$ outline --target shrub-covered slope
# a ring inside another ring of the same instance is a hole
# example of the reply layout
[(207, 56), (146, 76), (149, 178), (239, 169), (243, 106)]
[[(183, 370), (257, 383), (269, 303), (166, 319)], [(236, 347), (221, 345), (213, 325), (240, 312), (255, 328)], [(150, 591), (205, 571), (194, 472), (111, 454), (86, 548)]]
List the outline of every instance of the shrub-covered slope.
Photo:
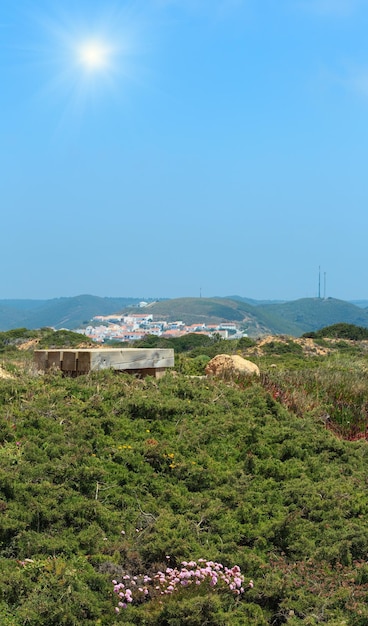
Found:
[[(339, 323), (353, 324), (368, 328), (368, 319), (367, 310), (348, 302), (335, 299), (306, 298), (290, 302), (261, 302), (253, 301), (237, 297), (232, 298), (179, 298), (151, 303), (144, 311), (166, 320), (182, 320), (187, 324), (217, 324), (227, 321), (237, 322), (249, 336), (256, 337), (266, 334), (286, 334), (298, 336), (305, 332), (317, 330), (323, 326)], [(0, 330), (15, 329), (21, 325), (33, 329), (49, 326), (59, 329), (74, 329), (86, 324), (96, 315), (104, 315), (125, 312), (143, 312), (138, 308), (134, 308), (138, 303), (138, 299), (128, 298), (103, 298), (87, 295), (41, 301), (14, 300), (10, 301), (0, 300)]]
[[(232, 386), (213, 381), (168, 376), (158, 382), (149, 378), (143, 381), (109, 372), (103, 372), (71, 380), (57, 375), (32, 378), (22, 374), (15, 380), (0, 380), (0, 623), (5, 626), (108, 625), (116, 624), (199, 625), (334, 624), (362, 625), (367, 623), (368, 566), (367, 473), (368, 450), (365, 442), (350, 443), (339, 440), (319, 422), (294, 416), (255, 381)], [(225, 565), (239, 564), (246, 577), (253, 578), (254, 586), (239, 600), (210, 591), (173, 596), (162, 603), (154, 599), (140, 606), (130, 606), (121, 616), (115, 616), (111, 580), (134, 574), (149, 574), (158, 569), (203, 557), (221, 562)]]
[[(367, 311), (351, 303), (333, 298), (324, 299), (318, 298), (305, 298), (294, 301), (277, 304), (258, 305), (257, 310), (264, 311), (272, 319), (273, 316), (277, 316), (277, 318), (294, 325), (298, 329), (298, 333), (291, 329), (286, 331), (290, 334), (297, 335), (307, 332), (317, 330), (324, 326), (340, 323), (344, 323), (367, 327), (368, 323)], [(275, 329), (275, 332), (284, 332), (280, 330)]]
[(318, 338), (338, 338), (354, 340), (356, 341), (368, 339), (368, 329), (364, 327), (357, 326), (353, 324), (341, 323), (336, 323), (336, 324), (322, 328), (314, 332), (309, 332), (304, 334), (303, 337)]
[(46, 326), (52, 326), (59, 329), (63, 328), (74, 329), (89, 321), (93, 316), (113, 314), (125, 307), (131, 305), (138, 304), (139, 300), (135, 298), (105, 298), (89, 295), (79, 295), (79, 296), (59, 298), (48, 300), (0, 300), (0, 330), (14, 329), (22, 325), (34, 329)]

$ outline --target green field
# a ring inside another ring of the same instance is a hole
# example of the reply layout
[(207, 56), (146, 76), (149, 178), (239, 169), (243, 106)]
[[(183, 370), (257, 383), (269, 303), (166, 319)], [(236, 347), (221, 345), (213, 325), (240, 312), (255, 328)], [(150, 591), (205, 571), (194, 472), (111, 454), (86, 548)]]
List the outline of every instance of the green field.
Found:
[[(277, 339), (257, 351), (255, 342), (246, 341), (177, 346), (176, 373), (168, 373), (162, 380), (136, 378), (107, 371), (74, 378), (63, 378), (59, 372), (38, 375), (32, 367), (32, 350), (20, 350), (21, 340), (37, 338), (37, 332), (24, 330), (0, 335), (0, 365), (9, 378), (0, 377), (0, 625), (5, 626), (149, 625), (164, 626), (240, 625), (261, 626), (297, 625), (366, 626), (368, 622), (368, 449), (366, 439), (368, 396), (366, 342), (320, 338), (320, 347), (329, 347), (324, 354), (309, 354), (293, 340)], [(144, 577), (200, 559), (218, 562), (227, 567), (239, 566), (244, 577), (244, 592), (237, 596), (222, 584), (190, 584), (164, 596), (153, 584), (144, 598), (133, 590), (133, 602), (116, 614), (117, 597), (111, 580), (137, 580), (137, 588)], [(202, 373), (206, 363), (213, 354), (226, 350), (247, 356), (261, 368), (261, 378), (222, 380), (190, 377)], [(42, 341), (50, 345), (53, 339), (43, 330)], [(62, 338), (73, 344), (72, 334)], [(55, 334), (55, 346), (62, 336)]]

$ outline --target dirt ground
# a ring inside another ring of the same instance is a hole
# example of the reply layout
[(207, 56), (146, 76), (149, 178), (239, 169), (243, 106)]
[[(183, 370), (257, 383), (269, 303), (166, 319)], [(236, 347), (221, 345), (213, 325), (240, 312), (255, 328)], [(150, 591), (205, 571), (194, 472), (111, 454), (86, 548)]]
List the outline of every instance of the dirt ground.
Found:
[(278, 335), (274, 336), (267, 336), (263, 337), (258, 341), (256, 346), (248, 351), (248, 354), (253, 353), (260, 357), (263, 353), (262, 348), (268, 344), (273, 342), (278, 343), (288, 343), (291, 341), (301, 346), (306, 357), (307, 356), (324, 356), (331, 353), (332, 349), (320, 346), (314, 342), (314, 340), (310, 338), (298, 338), (282, 335)]
[(20, 350), (24, 350), (37, 349), (37, 346), (40, 340), (36, 338), (37, 339), (32, 339), (20, 344), (19, 343), (18, 349)]

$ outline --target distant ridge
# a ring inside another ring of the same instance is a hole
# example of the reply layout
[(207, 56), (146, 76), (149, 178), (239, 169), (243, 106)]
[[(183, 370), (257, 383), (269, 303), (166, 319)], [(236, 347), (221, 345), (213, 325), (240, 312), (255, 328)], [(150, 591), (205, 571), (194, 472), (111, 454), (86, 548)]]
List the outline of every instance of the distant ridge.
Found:
[(232, 295), (234, 296), (226, 296), (226, 299), (234, 300), (236, 301), (245, 302), (254, 306), (256, 306), (262, 304), (278, 304), (286, 302), (285, 300), (278, 300), (280, 299), (272, 300), (258, 300), (237, 295)]
[(122, 297), (114, 298), (105, 298), (89, 295), (81, 295), (73, 297), (65, 297), (47, 300), (0, 300), (0, 330), (9, 330), (19, 327), (24, 327), (32, 329), (48, 326), (58, 329), (63, 328), (74, 329), (89, 321), (95, 315), (105, 315), (112, 314), (130, 305), (137, 305), (141, 300), (137, 298)]
[(259, 305), (258, 309), (265, 311), (270, 317), (276, 316), (286, 322), (291, 323), (299, 329), (298, 335), (309, 330), (317, 330), (323, 327), (342, 322), (353, 324), (359, 326), (368, 327), (368, 311), (348, 302), (331, 298), (324, 299), (320, 298), (305, 298), (294, 301), (276, 304)]
[(347, 302), (335, 299), (306, 298), (290, 302), (270, 303), (254, 305), (249, 303), (243, 299), (215, 298), (181, 298), (150, 304), (150, 312), (155, 315), (160, 316), (171, 321), (180, 319), (188, 324), (199, 323), (218, 323), (224, 321), (235, 321), (251, 336), (258, 336), (262, 334), (288, 334), (294, 336), (299, 336), (305, 332), (312, 331), (335, 323), (342, 322), (368, 327), (368, 311)]
[(355, 305), (361, 308), (368, 308), (368, 300), (353, 300), (348, 302)]
[[(181, 320), (187, 324), (217, 324), (221, 322), (236, 322), (250, 336), (255, 337), (267, 334), (283, 334), (296, 336), (341, 322), (368, 328), (368, 310), (352, 303), (336, 299), (306, 298), (289, 302), (281, 301), (257, 301), (237, 296), (230, 298), (182, 298), (161, 300), (149, 304), (149, 313), (170, 321)], [(89, 295), (74, 296), (47, 300), (0, 300), (0, 330), (9, 330), (21, 327), (33, 329), (49, 326), (59, 329), (64, 328), (72, 330), (87, 324), (95, 315), (106, 315), (128, 311), (144, 312), (137, 307), (141, 299), (128, 297), (114, 298), (105, 298)]]

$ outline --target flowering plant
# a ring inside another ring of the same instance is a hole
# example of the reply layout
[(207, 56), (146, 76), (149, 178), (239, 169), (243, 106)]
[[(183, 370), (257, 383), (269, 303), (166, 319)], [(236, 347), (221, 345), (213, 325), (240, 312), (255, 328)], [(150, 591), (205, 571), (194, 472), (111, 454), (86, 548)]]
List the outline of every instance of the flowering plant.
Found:
[[(167, 567), (164, 572), (159, 571), (152, 576), (131, 576), (127, 574), (123, 577), (123, 582), (112, 581), (114, 587), (114, 591), (119, 597), (118, 605), (115, 609), (116, 613), (125, 608), (134, 601), (141, 602), (151, 596), (169, 596), (182, 588), (197, 587), (207, 584), (212, 589), (225, 589), (237, 596), (245, 592), (244, 577), (238, 565), (229, 568), (220, 563), (199, 559), (198, 561), (182, 562), (180, 568)], [(254, 587), (251, 579), (248, 584), (248, 588)]]

